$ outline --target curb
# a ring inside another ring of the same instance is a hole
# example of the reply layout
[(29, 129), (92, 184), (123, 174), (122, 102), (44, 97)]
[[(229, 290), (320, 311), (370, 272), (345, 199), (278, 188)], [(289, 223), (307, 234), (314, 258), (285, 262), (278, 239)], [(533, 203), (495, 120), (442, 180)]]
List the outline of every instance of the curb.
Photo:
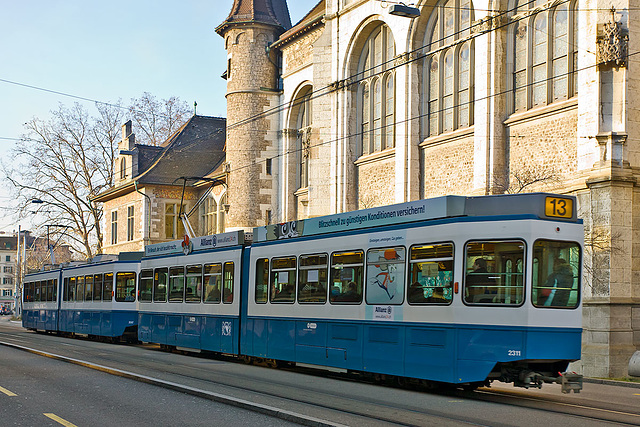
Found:
[(629, 382), (612, 380), (604, 379), (590, 378), (584, 377), (582, 382), (588, 383), (617, 386), (621, 387), (632, 388), (640, 388), (640, 383), (636, 382)]
[(344, 425), (316, 418), (266, 405), (256, 403), (241, 399), (191, 387), (172, 382), (117, 369), (95, 364), (88, 362), (38, 350), (16, 344), (4, 342), (0, 342), (1, 345), (60, 361), (77, 365), (109, 374), (176, 391), (243, 409), (277, 418), (283, 420), (297, 423), (302, 425), (316, 427), (346, 427)]

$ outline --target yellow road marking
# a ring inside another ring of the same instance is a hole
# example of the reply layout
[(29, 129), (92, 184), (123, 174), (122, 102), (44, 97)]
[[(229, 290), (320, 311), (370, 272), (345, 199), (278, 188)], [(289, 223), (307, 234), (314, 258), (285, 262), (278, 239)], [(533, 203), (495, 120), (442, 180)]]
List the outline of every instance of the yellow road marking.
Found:
[(10, 397), (13, 397), (18, 395), (2, 387), (0, 387), (0, 392), (1, 392)]
[(636, 393), (634, 393), (634, 395), (639, 396), (640, 396), (640, 394)]
[(52, 413), (44, 413), (45, 416), (53, 420), (66, 427), (77, 427), (77, 426), (70, 422), (63, 419), (56, 415)]

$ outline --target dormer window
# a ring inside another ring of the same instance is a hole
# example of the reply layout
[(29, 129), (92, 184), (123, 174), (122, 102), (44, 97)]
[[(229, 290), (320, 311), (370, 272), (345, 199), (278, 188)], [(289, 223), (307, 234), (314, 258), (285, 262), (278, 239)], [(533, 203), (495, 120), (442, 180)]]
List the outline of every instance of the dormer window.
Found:
[(126, 158), (122, 158), (120, 161), (120, 179), (126, 179), (127, 175), (126, 172)]

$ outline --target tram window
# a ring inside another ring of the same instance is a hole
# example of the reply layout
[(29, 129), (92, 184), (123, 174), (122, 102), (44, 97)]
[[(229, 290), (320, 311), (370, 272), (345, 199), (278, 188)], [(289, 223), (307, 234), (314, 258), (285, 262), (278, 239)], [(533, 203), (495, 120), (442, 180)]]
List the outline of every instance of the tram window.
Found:
[(57, 279), (52, 279), (54, 280), (51, 280), (52, 293), (51, 300), (53, 302), (57, 301)]
[(76, 289), (76, 279), (75, 277), (72, 277), (68, 278), (68, 293), (69, 297), (68, 301), (73, 302), (75, 301)]
[(53, 279), (49, 279), (47, 282), (47, 301), (51, 302), (54, 301), (54, 281)]
[(89, 275), (85, 276), (85, 301), (89, 301), (89, 302), (93, 300), (93, 277), (92, 275)]
[(295, 301), (296, 273), (296, 257), (284, 257), (282, 258), (273, 258), (271, 268), (271, 284), (270, 301), (277, 303), (291, 303)]
[(331, 286), (329, 296), (331, 303), (354, 303), (358, 304), (362, 302), (363, 288), (364, 256), (364, 252), (360, 250), (335, 253), (331, 254), (331, 269), (330, 280)]
[(409, 304), (451, 304), (453, 297), (453, 281), (454, 249), (453, 244), (446, 243), (444, 244), (418, 245), (410, 248), (410, 266), (407, 299)]
[(153, 270), (149, 269), (145, 269), (140, 271), (139, 286), (139, 300), (142, 302), (152, 302), (153, 278)]
[(180, 267), (171, 267), (169, 270), (169, 302), (184, 302), (184, 267)]
[(103, 301), (108, 302), (112, 301), (113, 297), (113, 273), (105, 273), (103, 276), (103, 280), (102, 297)]
[(113, 273), (105, 273), (104, 275), (103, 294), (103, 301), (106, 301), (111, 302), (113, 299)]
[(269, 261), (267, 258), (263, 258), (256, 261), (256, 271), (255, 294), (255, 299), (256, 303), (266, 303), (268, 296), (269, 265)]
[(226, 262), (224, 265), (224, 276), (223, 299), (223, 303), (233, 303), (234, 279), (234, 262)]
[(63, 301), (69, 301), (69, 278), (64, 278), (63, 283)]
[(221, 299), (222, 273), (222, 266), (219, 262), (215, 264), (208, 264), (204, 266), (204, 277), (205, 293), (204, 297), (205, 303), (219, 303)]
[(578, 243), (545, 240), (537, 240), (534, 245), (534, 251), (533, 255), (534, 261), (533, 267), (532, 302), (536, 307), (565, 308), (574, 308), (578, 306), (580, 298), (580, 270), (581, 254)]
[(100, 301), (102, 300), (103, 288), (103, 275), (101, 274), (96, 274), (93, 276), (94, 294), (94, 301)]
[(78, 276), (80, 277), (76, 277), (76, 302), (80, 302), (84, 301), (84, 276)]
[(187, 302), (201, 302), (202, 298), (202, 265), (193, 265), (186, 267), (186, 284), (185, 291), (186, 295), (185, 297)]
[(524, 298), (524, 279), (523, 262), (525, 255), (525, 244), (521, 241), (479, 241), (466, 243), (465, 269), (466, 273), (464, 285), (464, 302), (468, 304), (499, 305), (522, 305)]
[(116, 277), (116, 281), (115, 300), (118, 302), (130, 302), (135, 301), (135, 297), (136, 273), (132, 272), (117, 272)]
[(298, 283), (298, 303), (315, 303), (322, 304), (326, 303), (327, 297), (328, 273), (328, 254), (317, 254), (315, 255), (304, 255), (300, 256), (299, 264)]
[(167, 300), (168, 271), (168, 268), (160, 268), (155, 270), (154, 274), (153, 301), (156, 302), (166, 302)]
[(379, 304), (402, 304), (403, 300), (405, 271), (406, 251), (405, 247), (387, 247), (389, 248), (371, 249), (367, 251), (367, 265), (366, 300), (368, 304), (376, 305)]
[(41, 283), (42, 282), (38, 281), (36, 282), (35, 283), (35, 292), (34, 301), (36, 302), (40, 302), (41, 300)]

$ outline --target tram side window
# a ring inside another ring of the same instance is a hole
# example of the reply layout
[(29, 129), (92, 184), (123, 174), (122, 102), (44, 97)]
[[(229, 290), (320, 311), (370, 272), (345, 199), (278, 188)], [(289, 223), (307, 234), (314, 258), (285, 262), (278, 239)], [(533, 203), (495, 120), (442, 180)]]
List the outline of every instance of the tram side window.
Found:
[(102, 300), (103, 288), (103, 275), (101, 274), (96, 274), (93, 276), (94, 294), (94, 301), (100, 301)]
[(407, 293), (408, 304), (451, 304), (453, 297), (453, 281), (454, 249), (453, 244), (446, 243), (444, 244), (416, 245), (410, 248), (410, 257), (409, 286)]
[(268, 296), (269, 266), (269, 261), (267, 258), (263, 258), (256, 261), (256, 270), (255, 293), (255, 299), (256, 303), (266, 303)]
[(362, 302), (363, 290), (364, 256), (364, 252), (360, 250), (355, 251), (339, 252), (331, 254), (331, 267), (330, 280), (331, 286), (329, 296), (331, 303), (354, 303), (358, 304)]
[(533, 304), (537, 307), (564, 308), (577, 308), (580, 298), (580, 269), (581, 255), (579, 245), (575, 243), (545, 240), (537, 240), (534, 245), (533, 262), (533, 273), (532, 298)]
[(62, 288), (63, 296), (63, 301), (69, 301), (69, 278), (64, 278), (63, 283), (63, 290)]
[(284, 257), (282, 258), (273, 258), (271, 268), (271, 286), (270, 301), (277, 303), (291, 303), (295, 301), (296, 287), (296, 257)]
[(153, 277), (153, 269), (146, 269), (140, 271), (139, 286), (139, 300), (142, 302), (152, 302)]
[(52, 300), (50, 301), (56, 302), (57, 300), (58, 294), (58, 290), (57, 279), (53, 279), (52, 282)]
[(154, 273), (153, 302), (167, 302), (167, 289), (169, 275), (168, 268), (157, 268)]
[(202, 298), (202, 265), (193, 265), (186, 267), (186, 284), (185, 291), (186, 295), (185, 297), (187, 302), (201, 302)]
[(327, 299), (328, 271), (328, 254), (317, 254), (315, 255), (301, 255), (299, 263), (298, 284), (298, 303), (312, 303), (325, 304)]
[(80, 277), (76, 277), (76, 302), (80, 302), (84, 301), (84, 276), (78, 276)]
[(169, 302), (183, 302), (184, 298), (184, 267), (180, 266), (181, 267), (171, 267), (169, 270)]
[(223, 299), (223, 303), (233, 303), (234, 279), (234, 262), (226, 262), (224, 265), (224, 276)]
[(367, 266), (366, 299), (368, 304), (402, 304), (403, 300), (405, 273), (406, 249), (403, 247), (389, 247), (391, 248), (370, 249), (367, 253)]
[(54, 281), (53, 279), (49, 279), (47, 282), (47, 301), (51, 302), (54, 301)]
[(111, 302), (113, 299), (113, 273), (106, 273), (104, 274), (103, 297), (103, 301), (106, 301)]
[(222, 266), (219, 262), (214, 264), (206, 264), (204, 267), (204, 277), (205, 293), (204, 297), (205, 303), (219, 303), (221, 299), (222, 273)]
[(32, 301), (33, 287), (33, 283), (31, 282), (25, 282), (23, 289), (23, 303), (27, 303)]
[(71, 277), (67, 279), (69, 280), (68, 284), (68, 293), (69, 297), (68, 301), (73, 302), (77, 299), (75, 298), (76, 292), (76, 279), (75, 277)]
[(34, 301), (36, 302), (40, 302), (41, 300), (41, 286), (40, 281), (36, 281), (38, 282), (35, 282), (35, 290)]
[(117, 272), (116, 277), (116, 287), (115, 298), (117, 302), (128, 302), (135, 301), (136, 272)]
[(87, 301), (91, 302), (93, 299), (93, 275), (88, 275), (86, 276), (85, 277), (85, 301)]
[(479, 241), (467, 243), (466, 248), (465, 268), (466, 273), (464, 285), (464, 300), (466, 304), (501, 305), (513, 306), (522, 304), (524, 297), (523, 262), (525, 255), (525, 246), (523, 241)]

